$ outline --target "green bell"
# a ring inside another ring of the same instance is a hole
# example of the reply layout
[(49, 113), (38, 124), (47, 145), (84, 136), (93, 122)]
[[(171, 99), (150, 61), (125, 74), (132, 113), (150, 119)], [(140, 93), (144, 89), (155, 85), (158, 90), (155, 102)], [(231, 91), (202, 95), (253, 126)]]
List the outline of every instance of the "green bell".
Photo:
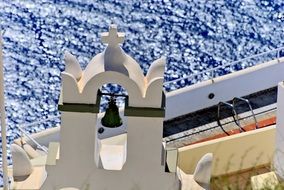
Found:
[(119, 110), (116, 104), (116, 102), (114, 98), (112, 96), (109, 102), (105, 114), (101, 121), (102, 125), (106, 127), (113, 128), (118, 127), (122, 125), (122, 121), (119, 114)]

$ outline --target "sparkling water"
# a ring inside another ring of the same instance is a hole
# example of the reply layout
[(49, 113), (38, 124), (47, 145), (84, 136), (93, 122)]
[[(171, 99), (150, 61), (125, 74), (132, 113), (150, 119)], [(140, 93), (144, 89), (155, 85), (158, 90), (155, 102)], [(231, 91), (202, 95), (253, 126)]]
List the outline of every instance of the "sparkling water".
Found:
[[(126, 33), (126, 39), (123, 47), (126, 52), (138, 61), (145, 74), (152, 62), (162, 56), (167, 57), (167, 67), (165, 75), (166, 82), (175, 79), (200, 72), (206, 69), (214, 67), (255, 54), (267, 51), (284, 45), (284, 0), (218, 0), (214, 1), (200, 0), (156, 0), (125, 0), (121, 1), (111, 0), (104, 1), (76, 0), (0, 0), (0, 29), (4, 31), (5, 77), (5, 88), (8, 129), (8, 143), (19, 136), (19, 132), (15, 127), (16, 125), (28, 123), (51, 116), (58, 115), (57, 106), (61, 82), (59, 73), (64, 69), (63, 54), (66, 50), (77, 56), (82, 67), (85, 68), (91, 58), (106, 47), (100, 40), (99, 33), (107, 31), (109, 24), (114, 23), (118, 25), (118, 30)], [(30, 132), (37, 132), (49, 127), (58, 125), (59, 120), (27, 129)], [(166, 90), (173, 90), (181, 85), (186, 85), (184, 81), (173, 86)], [(235, 70), (242, 69), (248, 65), (242, 64), (234, 68)]]

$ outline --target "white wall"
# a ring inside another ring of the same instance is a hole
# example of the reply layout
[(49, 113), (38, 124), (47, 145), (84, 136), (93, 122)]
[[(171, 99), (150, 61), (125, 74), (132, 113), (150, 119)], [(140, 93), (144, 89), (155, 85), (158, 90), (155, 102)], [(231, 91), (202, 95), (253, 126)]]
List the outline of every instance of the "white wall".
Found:
[[(252, 67), (236, 72), (210, 80), (206, 81), (180, 89), (170, 92), (166, 94), (166, 120), (170, 119), (217, 104), (221, 101), (227, 101), (232, 99), (235, 97), (240, 97), (275, 86), (277, 86), (278, 82), (283, 81), (284, 79), (284, 58), (281, 58), (279, 62), (276, 60), (271, 61)], [(214, 93), (215, 97), (211, 101), (208, 97), (209, 93)]]
[(276, 139), (276, 150), (274, 159), (274, 163), (275, 171), (279, 178), (282, 178), (280, 179), (284, 180), (284, 116), (284, 83), (282, 82), (281, 81), (278, 85), (277, 110), (277, 116)]
[(213, 153), (213, 162), (212, 175), (216, 176), (233, 173), (241, 170), (245, 170), (253, 168), (259, 166), (270, 164), (273, 159), (275, 148), (275, 125), (259, 129), (225, 137), (204, 142), (183, 147), (179, 149), (178, 165), (185, 173), (191, 174), (194, 172), (196, 165), (200, 158), (205, 154), (210, 152)]

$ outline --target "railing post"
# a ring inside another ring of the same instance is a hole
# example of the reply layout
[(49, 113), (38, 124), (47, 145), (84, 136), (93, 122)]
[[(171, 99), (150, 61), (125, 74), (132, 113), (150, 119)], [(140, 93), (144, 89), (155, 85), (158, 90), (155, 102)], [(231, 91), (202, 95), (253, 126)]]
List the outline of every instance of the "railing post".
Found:
[(211, 77), (211, 81), (214, 77), (213, 74), (214, 74), (214, 70), (211, 70), (211, 75), (210, 73)]
[(4, 74), (3, 55), (3, 45), (2, 36), (0, 33), (0, 104), (1, 122), (1, 131), (2, 149), (2, 159), (3, 177), (3, 190), (7, 190), (9, 189), (8, 170), (7, 150), (6, 128), (6, 113), (5, 109), (4, 92)]
[(280, 62), (280, 51), (283, 49), (278, 49), (277, 54), (277, 60), (279, 64)]

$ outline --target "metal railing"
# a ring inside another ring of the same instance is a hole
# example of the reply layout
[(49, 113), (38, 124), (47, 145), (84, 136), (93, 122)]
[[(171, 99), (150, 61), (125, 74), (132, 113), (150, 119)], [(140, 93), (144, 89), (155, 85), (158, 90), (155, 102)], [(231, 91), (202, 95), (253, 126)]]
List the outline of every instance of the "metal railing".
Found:
[[(165, 82), (164, 83), (164, 87), (186, 80), (194, 79), (204, 75), (209, 73), (209, 77), (208, 75), (207, 80), (212, 80), (214, 77), (214, 72), (215, 74), (217, 70), (222, 69), (227, 67), (231, 67), (241, 63), (244, 62), (257, 58), (261, 58), (261, 56), (267, 55), (267, 56), (273, 53), (275, 53), (275, 58), (276, 58), (278, 62), (280, 62), (280, 58), (284, 56), (281, 56), (281, 52), (284, 51), (284, 47), (279, 47), (281, 48), (278, 48), (265, 52), (250, 56), (240, 60), (231, 62), (226, 64), (223, 64), (219, 66), (212, 68), (206, 70), (201, 72), (184, 77), (169, 81)], [(197, 82), (205, 81), (206, 79), (204, 81), (201, 77), (201, 81), (197, 79)], [(251, 65), (252, 66), (256, 65), (258, 63)], [(271, 58), (270, 60), (272, 60)]]
[(233, 115), (232, 116), (234, 121), (239, 128), (240, 130), (240, 132), (245, 132), (245, 129), (241, 127), (239, 116), (236, 110), (236, 101), (239, 100), (245, 102), (248, 106), (254, 120), (256, 128), (257, 129), (259, 128), (258, 123), (256, 119), (256, 117), (249, 100), (244, 98), (238, 97), (234, 97), (231, 104), (227, 102), (219, 102), (218, 106), (217, 121), (218, 125), (220, 126), (224, 133), (226, 133), (228, 135), (230, 134), (226, 132), (222, 126), (221, 121), (220, 123), (221, 116), (220, 118), (220, 113), (221, 105), (225, 105), (231, 108), (232, 110)]
[(20, 126), (16, 126), (21, 132), (21, 138), (25, 137), (24, 136), (28, 138), (30, 140), (37, 145), (38, 149), (39, 148), (46, 153), (48, 153), (48, 150), (44, 147), (39, 144), (41, 143), (39, 143), (29, 134), (22, 128)]
[(50, 118), (43, 119), (39, 121), (34, 122), (27, 124), (18, 125), (15, 127), (20, 130), (21, 134), (21, 138), (25, 136), (27, 138), (35, 144), (35, 145), (46, 153), (48, 153), (48, 150), (34, 139), (29, 133), (27, 133), (25, 129), (28, 127), (30, 127), (41, 124), (45, 122), (50, 121), (61, 117), (59, 116), (54, 116), (52, 117), (48, 117)]
[(218, 106), (217, 121), (218, 125), (220, 126), (224, 133), (228, 134), (226, 135), (231, 135), (226, 131), (225, 131), (222, 125), (220, 120), (221, 120), (220, 112), (221, 108), (222, 105), (226, 105), (228, 107), (232, 109), (233, 116), (232, 114), (232, 116), (235, 123), (239, 128), (240, 130), (240, 132), (245, 132), (245, 130), (241, 127), (237, 112), (236, 111), (234, 105), (226, 102), (219, 102)]
[(236, 107), (236, 101), (239, 100), (244, 102), (248, 105), (255, 123), (256, 129), (260, 128), (259, 127), (255, 114), (253, 109), (252, 108), (250, 101), (247, 99), (239, 97), (235, 97), (233, 100), (233, 106)]
[(44, 119), (34, 122), (26, 124), (21, 124), (21, 126), (20, 124), (21, 128), (26, 129), (24, 128), (30, 127), (41, 124), (47, 121), (50, 121), (61, 117), (59, 116), (51, 116), (53, 117), (49, 117), (45, 119)]
[[(203, 129), (197, 131), (191, 132), (193, 133), (188, 133), (182, 136), (176, 137), (178, 138), (174, 138), (164, 141), (167, 143), (176, 142), (174, 141), (185, 139), (190, 137), (196, 135), (206, 132), (210, 131), (214, 129), (220, 128), (220, 127), (217, 123), (217, 125)], [(256, 114), (257, 115), (259, 115), (274, 111), (278, 108), (277, 107), (273, 107), (273, 108), (266, 110), (263, 111)], [(248, 118), (252, 116), (246, 116), (240, 119), (238, 120), (243, 120)], [(225, 123), (222, 124), (225, 125), (229, 124), (235, 121), (229, 121)], [(224, 132), (224, 127), (222, 131)], [(267, 126), (269, 126), (268, 124)]]

